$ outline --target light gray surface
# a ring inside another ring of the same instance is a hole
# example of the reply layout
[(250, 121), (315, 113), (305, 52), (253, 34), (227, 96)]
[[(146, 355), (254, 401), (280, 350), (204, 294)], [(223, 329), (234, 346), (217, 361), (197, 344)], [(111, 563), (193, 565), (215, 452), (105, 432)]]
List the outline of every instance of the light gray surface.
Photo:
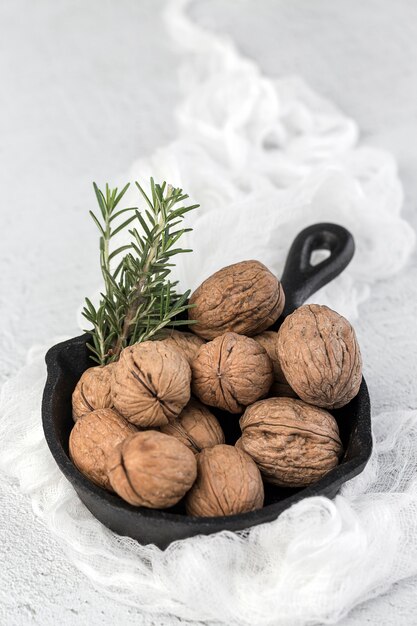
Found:
[[(2, 229), (0, 246), (1, 376), (8, 377), (23, 361), (25, 348), (59, 334), (75, 332), (75, 311), (83, 295), (95, 288), (98, 278), (94, 231), (85, 217), (92, 204), (91, 181), (103, 182), (126, 170), (134, 159), (171, 139), (175, 133), (172, 110), (178, 97), (175, 74), (177, 60), (166, 40), (158, 11), (164, 3), (153, 0), (122, 0), (118, 2), (61, 0), (0, 0), (0, 169)], [(228, 4), (221, 0), (201, 0), (192, 7), (192, 15), (207, 27), (229, 33), (243, 52), (257, 60), (267, 75), (300, 74), (318, 91), (335, 101), (358, 122), (366, 142), (390, 149), (398, 159), (406, 194), (406, 213), (416, 228), (417, 164), (417, 6), (409, 1), (311, 0), (242, 0)], [(59, 623), (66, 625), (144, 623), (140, 613), (99, 596), (86, 579), (66, 561), (54, 539), (41, 527), (18, 488), (3, 482), (0, 494), (0, 624), (14, 625)], [(385, 624), (416, 624), (417, 581), (410, 580), (398, 585), (388, 594), (356, 609), (342, 622), (346, 625), (373, 623), (374, 612), (384, 606)], [(400, 309), (409, 305), (400, 298), (417, 295), (410, 289), (417, 276), (416, 255), (413, 262), (393, 286), (381, 283), (373, 292), (373, 302), (363, 307), (360, 331), (365, 333), (367, 314), (388, 293)], [(402, 389), (400, 403), (416, 407), (414, 389)], [(18, 336), (19, 349), (10, 350), (11, 342)], [(379, 337), (382, 353), (385, 338), (382, 332)], [(387, 367), (382, 358), (378, 367)]]

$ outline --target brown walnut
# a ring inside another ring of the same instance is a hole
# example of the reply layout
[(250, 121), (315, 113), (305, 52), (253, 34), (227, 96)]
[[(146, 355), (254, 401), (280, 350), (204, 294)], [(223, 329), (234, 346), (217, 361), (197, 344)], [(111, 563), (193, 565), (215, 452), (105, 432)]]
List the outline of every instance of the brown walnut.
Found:
[(264, 331), (264, 332), (252, 338), (259, 343), (266, 351), (272, 362), (274, 374), (274, 380), (269, 393), (270, 396), (274, 396), (297, 397), (294, 391), (290, 386), (284, 375), (279, 361), (278, 350), (278, 333), (273, 331)]
[(177, 418), (161, 428), (161, 432), (176, 437), (196, 454), (203, 449), (224, 443), (225, 440), (223, 431), (216, 417), (203, 404), (192, 398)]
[(108, 474), (112, 487), (119, 496), (134, 506), (144, 506), (150, 508), (167, 508), (176, 504), (192, 486), (196, 478), (197, 466), (195, 457), (191, 450), (175, 438), (153, 430), (149, 430), (138, 433), (127, 439), (114, 450), (108, 461)]
[(188, 515), (203, 517), (209, 517), (231, 515), (256, 510), (263, 506), (264, 490), (260, 472), (250, 456), (240, 449), (230, 445), (219, 445), (204, 450), (197, 456), (197, 479), (194, 485), (186, 497), (186, 510)]
[(354, 330), (346, 319), (326, 306), (312, 304), (301, 307), (285, 319), (278, 333), (278, 355), (283, 372), (290, 385), (299, 397), (306, 402), (325, 408), (339, 408), (345, 405), (357, 395), (362, 379), (362, 364), (360, 351)]
[(79, 470), (94, 483), (107, 489), (111, 489), (107, 474), (107, 459), (112, 450), (127, 437), (136, 431), (135, 427), (111, 409), (99, 409), (84, 415), (77, 420), (71, 432), (69, 440), (69, 448), (70, 458)]
[(204, 340), (193, 333), (187, 332), (182, 332), (173, 330), (160, 341), (164, 344), (170, 346), (179, 351), (187, 360), (190, 364), (195, 357), (200, 347), (204, 344)]
[(243, 450), (242, 441), (242, 437), (239, 437), (236, 441), (234, 445), (236, 445), (234, 446), (240, 449)]
[(113, 370), (112, 387), (112, 395), (114, 407), (129, 421), (140, 427), (159, 427), (176, 418), (190, 399), (190, 392), (191, 370), (187, 361), (179, 351), (159, 341), (147, 341), (125, 348), (121, 353), (120, 357)]
[(189, 310), (189, 318), (198, 321), (192, 328), (193, 332), (204, 338), (209, 340), (229, 331), (251, 336), (259, 333), (271, 326), (278, 318), (282, 312), (285, 302), (285, 297), (280, 281), (261, 263), (255, 259), (234, 264), (223, 268), (215, 273), (203, 282), (190, 297), (190, 304), (196, 305)]
[(74, 390), (72, 397), (72, 413), (74, 421), (83, 415), (94, 410), (104, 408), (112, 408), (111, 385), (111, 374), (114, 364), (112, 363), (104, 367), (98, 366), (89, 368), (83, 373)]
[(257, 402), (248, 408), (240, 419), (242, 436), (240, 444), (256, 463), (265, 479), (274, 484), (285, 487), (302, 487), (314, 483), (336, 466), (342, 453), (342, 449), (337, 422), (331, 414), (324, 410), (310, 405), (300, 400), (289, 398), (271, 398)]
[(193, 376), (192, 385), (193, 393), (205, 404), (226, 410), (232, 413), (241, 413), (245, 407), (266, 395), (273, 381), (273, 369), (272, 364), (265, 350), (254, 340), (245, 336), (234, 333), (227, 333), (202, 346), (192, 364), (192, 372)]

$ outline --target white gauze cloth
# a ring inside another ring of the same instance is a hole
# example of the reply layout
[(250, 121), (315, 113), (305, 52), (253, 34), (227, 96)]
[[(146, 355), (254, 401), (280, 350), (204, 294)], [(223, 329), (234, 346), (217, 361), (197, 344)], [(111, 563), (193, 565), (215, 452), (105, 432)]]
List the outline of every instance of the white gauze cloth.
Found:
[[(362, 474), (347, 484), (334, 501), (319, 497), (303, 500), (272, 522), (238, 534), (224, 533), (181, 541), (163, 551), (114, 535), (91, 516), (55, 465), (42, 435), (40, 405), (45, 376), (44, 355), (48, 345), (32, 349), (25, 368), (3, 386), (0, 399), (0, 465), (32, 500), (34, 511), (60, 541), (68, 557), (101, 591), (150, 614), (170, 615), (164, 623), (182, 618), (234, 625), (286, 625), (334, 623), (357, 604), (388, 589), (394, 583), (417, 572), (417, 411), (402, 409), (372, 415), (375, 446), (371, 460)], [(166, 23), (182, 56), (181, 72), (183, 95), (178, 112), (177, 141), (134, 164), (124, 179), (146, 179), (149, 175), (183, 187), (202, 207), (189, 217), (194, 229), (188, 240), (194, 251), (177, 269), (182, 288), (195, 287), (204, 277), (228, 263), (249, 258), (260, 259), (279, 275), (291, 240), (305, 226), (318, 221), (332, 221), (347, 226), (356, 237), (356, 257), (344, 274), (313, 297), (315, 301), (328, 304), (351, 319), (357, 318), (359, 304), (367, 298), (374, 281), (396, 275), (405, 264), (414, 243), (414, 233), (400, 215), (403, 193), (391, 155), (359, 145), (356, 124), (294, 77), (276, 80), (264, 77), (254, 63), (240, 56), (230, 41), (205, 32), (187, 19), (184, 2), (171, 2), (168, 7)], [(372, 332), (363, 344), (368, 359), (376, 358)], [(381, 307), (375, 324), (386, 324), (392, 312)]]

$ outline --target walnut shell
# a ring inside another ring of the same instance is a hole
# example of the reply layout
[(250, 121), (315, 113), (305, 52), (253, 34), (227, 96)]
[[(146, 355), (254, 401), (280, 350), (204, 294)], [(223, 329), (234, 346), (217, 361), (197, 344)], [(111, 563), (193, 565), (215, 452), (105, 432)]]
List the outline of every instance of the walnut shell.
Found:
[(225, 439), (222, 429), (216, 417), (203, 404), (192, 398), (177, 418), (161, 428), (161, 432), (176, 437), (196, 454), (203, 449), (224, 443)]
[(242, 437), (239, 437), (236, 441), (234, 445), (236, 445), (234, 446), (240, 449), (243, 450), (242, 439)]
[(94, 410), (104, 408), (112, 408), (111, 385), (111, 374), (114, 364), (114, 362), (104, 367), (98, 366), (87, 369), (82, 375), (76, 386), (72, 395), (72, 413), (74, 421), (83, 415)]
[(301, 399), (309, 403), (325, 408), (339, 408), (345, 405), (357, 395), (362, 379), (362, 363), (360, 351), (354, 330), (346, 319), (326, 306), (312, 304), (301, 307), (285, 319), (278, 333), (278, 354), (283, 372), (290, 385)]
[(96, 484), (107, 489), (111, 489), (107, 474), (107, 459), (112, 450), (127, 437), (136, 432), (136, 428), (111, 409), (99, 409), (84, 415), (77, 420), (71, 432), (69, 440), (69, 453), (71, 459), (80, 472)]
[(264, 332), (253, 337), (266, 351), (273, 364), (274, 377), (274, 381), (270, 389), (269, 395), (274, 396), (297, 397), (294, 391), (290, 386), (284, 375), (279, 361), (278, 350), (278, 333), (273, 331), (264, 331)]
[(125, 348), (121, 353), (120, 357), (113, 370), (112, 385), (112, 394), (114, 407), (129, 421), (140, 427), (156, 427), (161, 426), (176, 418), (190, 399), (190, 390), (191, 372), (189, 364), (179, 351), (159, 341), (148, 341)]
[(225, 445), (218, 445), (204, 450), (197, 456), (197, 479), (194, 485), (187, 495), (186, 500), (186, 510), (188, 515), (203, 517), (211, 517), (237, 514), (255, 510), (263, 507), (264, 491), (261, 475), (256, 465), (250, 457), (242, 450), (233, 446)]
[(196, 305), (189, 312), (189, 318), (199, 322), (192, 327), (193, 332), (206, 339), (212, 339), (226, 332), (231, 331), (250, 336), (260, 333), (274, 323), (281, 314), (285, 303), (285, 297), (280, 281), (261, 263), (255, 259), (234, 264), (223, 268), (215, 273), (203, 282), (190, 297), (190, 304)]
[(248, 408), (240, 419), (242, 434), (241, 445), (256, 463), (267, 481), (283, 487), (302, 487), (314, 483), (336, 466), (342, 453), (342, 449), (337, 422), (331, 414), (324, 410), (291, 398), (270, 398), (258, 402)]
[(119, 496), (134, 506), (144, 506), (150, 508), (167, 508), (176, 504), (192, 486), (196, 478), (197, 470), (197, 465), (195, 457), (191, 450), (177, 439), (154, 430), (140, 432), (125, 440), (121, 445), (114, 449), (108, 460), (108, 474), (112, 487)]
[(190, 364), (195, 357), (200, 347), (204, 344), (204, 340), (193, 333), (187, 332), (182, 332), (173, 330), (169, 332), (168, 336), (160, 340), (164, 344), (172, 347), (180, 352), (187, 360)]
[(273, 381), (273, 369), (272, 364), (265, 350), (254, 340), (245, 336), (234, 333), (227, 333), (201, 346), (192, 364), (192, 386), (193, 392), (200, 400), (206, 404), (226, 410), (232, 413), (241, 413), (247, 405), (251, 404), (260, 398), (266, 396)]

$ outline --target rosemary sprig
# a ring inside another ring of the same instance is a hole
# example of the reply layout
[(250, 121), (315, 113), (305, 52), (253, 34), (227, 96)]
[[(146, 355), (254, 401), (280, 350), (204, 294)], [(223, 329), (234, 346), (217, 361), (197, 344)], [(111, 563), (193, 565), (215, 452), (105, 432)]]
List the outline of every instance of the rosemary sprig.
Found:
[(107, 296), (112, 295), (112, 284), (109, 279), (110, 271), (110, 264), (111, 260), (124, 250), (128, 249), (130, 245), (122, 246), (110, 253), (109, 248), (111, 238), (127, 226), (135, 219), (135, 215), (131, 216), (115, 228), (113, 228), (114, 220), (118, 219), (121, 215), (127, 212), (136, 210), (136, 207), (128, 207), (115, 212), (116, 207), (125, 194), (131, 183), (126, 184), (119, 194), (117, 188), (110, 190), (106, 183), (105, 194), (93, 183), (95, 193), (99, 206), (103, 220), (103, 225), (93, 212), (89, 211), (90, 215), (97, 226), (101, 234), (100, 239), (100, 263)]
[[(182, 235), (192, 229), (179, 227), (186, 213), (198, 207), (198, 205), (186, 206), (182, 204), (188, 197), (180, 188), (174, 188), (164, 182), (160, 185), (151, 180), (151, 198), (147, 195), (142, 187), (136, 182), (137, 187), (146, 204), (145, 211), (130, 208), (115, 210), (130, 185), (125, 186), (119, 193), (117, 189), (110, 190), (106, 184), (105, 194), (94, 184), (95, 191), (101, 214), (102, 221), (90, 213), (100, 232), (100, 263), (105, 287), (97, 310), (88, 298), (82, 314), (92, 325), (91, 332), (93, 343), (88, 345), (94, 360), (102, 365), (117, 360), (123, 347), (156, 337), (165, 326), (176, 326), (189, 323), (185, 320), (173, 319), (189, 308), (187, 301), (190, 291), (180, 295), (175, 292), (176, 282), (170, 282), (168, 278), (173, 267), (172, 258), (177, 254), (190, 251), (175, 246)], [(110, 244), (112, 237), (130, 225), (135, 219), (138, 224), (128, 231), (131, 237), (131, 242), (111, 251)], [(134, 211), (127, 219), (115, 226), (115, 222), (123, 213)], [(113, 271), (111, 267), (119, 255), (127, 251)]]

